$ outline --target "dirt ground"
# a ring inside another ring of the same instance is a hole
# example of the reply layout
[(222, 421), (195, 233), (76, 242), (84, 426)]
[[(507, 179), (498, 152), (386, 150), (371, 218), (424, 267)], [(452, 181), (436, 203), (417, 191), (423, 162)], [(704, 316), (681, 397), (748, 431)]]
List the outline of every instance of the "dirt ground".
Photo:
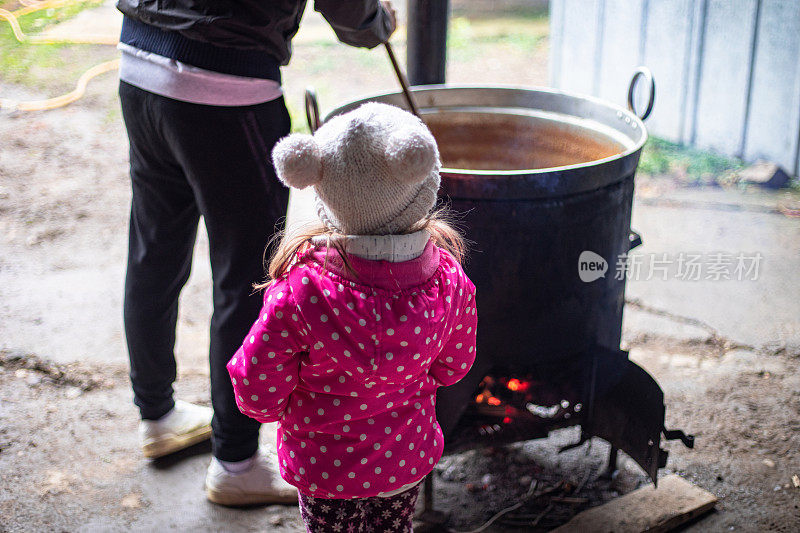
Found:
[[(88, 531), (161, 530), (141, 518), (151, 512), (181, 514), (158, 499), (160, 493), (171, 490), (164, 476), (180, 468), (193, 478), (190, 507), (200, 506), (209, 516), (190, 524), (178, 520), (169, 529), (221, 531), (301, 531), (297, 509), (277, 506), (242, 510), (219, 509), (202, 501), (201, 483), (209, 447), (201, 445), (168, 460), (148, 462), (138, 454), (134, 415), (124, 364), (54, 364), (33, 355), (4, 350), (0, 354), (0, 510), (2, 531)], [(667, 426), (689, 429), (698, 437), (694, 451), (670, 442), (670, 463), (660, 474), (675, 472), (718, 496), (717, 510), (689, 527), (687, 531), (796, 531), (800, 521), (800, 498), (789, 477), (798, 471), (800, 380), (796, 371), (797, 356), (733, 350), (722, 355), (713, 344), (651, 340), (633, 343), (632, 358), (654, 375), (666, 392)], [(503, 448), (478, 450), (445, 457), (435, 469), (435, 506), (451, 515), (447, 525), (452, 531), (472, 530), (500, 510), (520, 502), (533, 481), (546, 488), (565, 482), (583, 486), (572, 494), (600, 504), (646, 483), (645, 476), (631, 460), (622, 457), (618, 474), (611, 480), (598, 477), (606, 465), (607, 444), (595, 439), (590, 446), (559, 454), (558, 448), (578, 439), (575, 428), (555, 432), (549, 439), (525, 442)], [(584, 506), (567, 506), (556, 514), (551, 509), (535, 528), (530, 525), (545, 509), (533, 501), (500, 520), (487, 531), (544, 531), (564, 521)], [(183, 371), (177, 384), (180, 397), (208, 404), (206, 374)]]
[[(137, 417), (131, 400), (121, 328), (121, 298), (128, 211), (127, 144), (119, 114), (113, 73), (91, 84), (87, 97), (69, 107), (45, 113), (0, 114), (0, 531), (254, 531), (301, 531), (297, 509), (278, 506), (233, 511), (205, 503), (201, 487), (210, 449), (202, 444), (166, 460), (148, 462), (139, 455), (136, 436)], [(652, 373), (666, 393), (667, 426), (685, 429), (698, 437), (694, 451), (669, 442), (670, 461), (661, 474), (677, 473), (720, 498), (714, 512), (687, 527), (686, 531), (800, 531), (800, 490), (792, 486), (791, 475), (800, 475), (800, 349), (790, 342), (745, 346), (634, 301), (626, 310), (625, 344), (632, 359)], [(631, 460), (621, 457), (619, 473), (611, 479), (601, 479), (608, 445), (600, 441), (558, 455), (557, 448), (578, 439), (575, 428), (558, 431), (548, 439), (448, 456), (436, 467), (436, 507), (450, 514), (447, 527), (454, 531), (474, 530), (499, 511), (521, 501), (533, 482), (544, 488), (568, 483), (574, 496), (597, 505), (646, 483), (645, 476)], [(332, 49), (312, 35), (297, 45), (294, 62), (285, 74), (287, 97), (298, 121), (302, 88), (316, 84), (325, 109), (364, 93), (396, 90), (386, 59), (366, 52)], [(178, 345), (179, 372), (178, 395), (186, 400), (209, 404), (205, 358), (210, 296), (206, 240), (201, 235), (192, 276), (182, 297)], [(534, 85), (546, 83), (546, 38), (531, 51), (514, 42), (500, 42), (506, 53), (485, 57), (465, 49), (458, 50), (448, 71), (452, 81)], [(484, 531), (538, 531), (553, 527), (587, 505), (581, 503), (544, 512), (541, 502), (529, 501)], [(47, 91), (0, 82), (0, 94), (40, 99)], [(346, 78), (327, 75), (329, 62), (362, 65)], [(463, 23), (460, 31), (481, 35), (482, 27)]]

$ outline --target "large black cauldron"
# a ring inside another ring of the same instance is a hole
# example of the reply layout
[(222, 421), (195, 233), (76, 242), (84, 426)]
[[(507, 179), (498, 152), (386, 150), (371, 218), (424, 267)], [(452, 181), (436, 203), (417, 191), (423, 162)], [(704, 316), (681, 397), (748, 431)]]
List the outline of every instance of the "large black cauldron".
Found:
[[(468, 238), (474, 242), (465, 269), (476, 285), (479, 316), (477, 363), (461, 383), (440, 392), (436, 412), (446, 435), (454, 429), (482, 379), (488, 375), (528, 375), (578, 380), (586, 410), (572, 422), (624, 449), (653, 477), (667, 456), (659, 447), (664, 417), (663, 394), (654, 380), (619, 351), (625, 285), (624, 272), (625, 254), (640, 241), (630, 228), (635, 169), (647, 135), (642, 121), (634, 113), (601, 100), (544, 89), (430, 86), (413, 90), (422, 117), (437, 139), (443, 163), (441, 196), (460, 217)], [(361, 99), (334, 110), (328, 117), (348, 111), (369, 100), (405, 107), (401, 93)], [(582, 256), (593, 258), (594, 265), (578, 264)], [(603, 276), (597, 278), (597, 268), (606, 268)]]

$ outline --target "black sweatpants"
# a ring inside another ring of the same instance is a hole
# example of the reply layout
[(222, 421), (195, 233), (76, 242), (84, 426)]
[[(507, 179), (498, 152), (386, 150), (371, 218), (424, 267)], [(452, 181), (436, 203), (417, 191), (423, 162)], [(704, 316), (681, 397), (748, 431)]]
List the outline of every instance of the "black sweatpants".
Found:
[(264, 279), (263, 255), (266, 244), (285, 216), (289, 191), (277, 180), (270, 158), (273, 145), (290, 131), (290, 119), (282, 98), (254, 106), (224, 107), (194, 104), (163, 97), (122, 82), (119, 89), (123, 115), (130, 142), (130, 171), (132, 187), (128, 260), (125, 286), (124, 319), (135, 401), (143, 419), (157, 419), (174, 406), (172, 385), (176, 377), (174, 349), (179, 293), (189, 277), (199, 218), (203, 217), (209, 238), (213, 285), (213, 312), (210, 335), (210, 373), (213, 410), (213, 454), (221, 460), (236, 461), (250, 457), (257, 450), (259, 424), (238, 411), (226, 365), (257, 317), (262, 303), (259, 294), (253, 294), (252, 283)]

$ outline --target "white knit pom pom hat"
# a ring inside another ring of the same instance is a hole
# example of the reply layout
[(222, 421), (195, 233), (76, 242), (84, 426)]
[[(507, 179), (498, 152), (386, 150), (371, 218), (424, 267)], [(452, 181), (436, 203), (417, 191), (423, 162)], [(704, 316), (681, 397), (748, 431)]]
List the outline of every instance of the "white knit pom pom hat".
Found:
[(318, 215), (325, 225), (343, 234), (360, 235), (400, 234), (428, 215), (435, 203), (440, 182), (440, 163), (438, 150), (432, 134), (419, 118), (394, 106), (377, 103), (367, 103), (350, 112), (334, 117), (318, 129), (314, 135), (292, 134), (279, 141), (272, 152), (273, 162), (279, 179), (286, 185), (300, 189), (313, 185), (317, 198)]

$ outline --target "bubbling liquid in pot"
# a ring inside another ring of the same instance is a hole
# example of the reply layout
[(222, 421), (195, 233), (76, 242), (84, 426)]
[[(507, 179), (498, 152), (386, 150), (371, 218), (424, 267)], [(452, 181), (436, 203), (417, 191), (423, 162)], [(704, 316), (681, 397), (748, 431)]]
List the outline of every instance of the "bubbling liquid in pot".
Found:
[(625, 151), (626, 147), (621, 143), (604, 134), (577, 125), (534, 116), (499, 113), (467, 112), (460, 111), (425, 114), (424, 119), (437, 141), (444, 168), (478, 170), (519, 170), (549, 168), (584, 163), (609, 157)]

